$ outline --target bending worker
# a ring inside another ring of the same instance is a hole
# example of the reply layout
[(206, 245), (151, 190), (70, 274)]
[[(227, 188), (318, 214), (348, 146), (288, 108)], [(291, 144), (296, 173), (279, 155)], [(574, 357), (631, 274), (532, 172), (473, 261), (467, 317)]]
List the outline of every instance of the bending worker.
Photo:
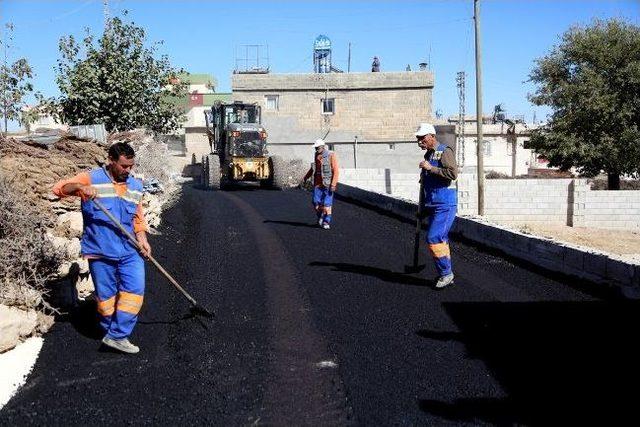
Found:
[(82, 255), (88, 259), (90, 271), (96, 291), (99, 322), (105, 333), (102, 343), (107, 346), (126, 353), (137, 353), (139, 348), (130, 342), (129, 338), (136, 324), (138, 315), (142, 305), (145, 285), (145, 271), (144, 262), (138, 251), (128, 239), (91, 200), (98, 197), (103, 206), (110, 211), (131, 234), (135, 234), (142, 255), (146, 257), (150, 255), (151, 249), (146, 236), (147, 225), (144, 219), (141, 203), (143, 192), (142, 182), (131, 175), (135, 154), (133, 148), (125, 142), (112, 144), (108, 152), (108, 165), (57, 183), (52, 191), (59, 197), (72, 196), (81, 196), (81, 207), (83, 219), (83, 234), (81, 242)]
[(452, 266), (448, 234), (456, 216), (457, 206), (457, 192), (455, 182), (457, 175), (457, 166), (454, 153), (450, 146), (437, 142), (434, 125), (422, 122), (415, 134), (419, 147), (426, 152), (423, 160), (419, 165), (421, 172), (421, 178), (424, 203), (423, 209), (428, 219), (428, 225), (426, 241), (439, 275), (435, 283), (435, 288), (441, 289), (453, 284), (454, 277)]
[(337, 155), (333, 152), (328, 150), (323, 139), (317, 139), (314, 143), (315, 155), (311, 167), (303, 179), (303, 183), (312, 176), (314, 181), (313, 202), (317, 217), (318, 225), (324, 229), (330, 229), (332, 217), (332, 205), (334, 193), (336, 190), (339, 177), (339, 171), (337, 159)]

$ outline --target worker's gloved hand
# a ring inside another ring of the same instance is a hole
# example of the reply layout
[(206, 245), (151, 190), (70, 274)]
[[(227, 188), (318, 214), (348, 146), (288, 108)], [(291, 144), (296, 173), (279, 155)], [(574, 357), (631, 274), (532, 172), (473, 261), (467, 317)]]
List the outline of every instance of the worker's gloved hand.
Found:
[(97, 189), (89, 185), (86, 185), (79, 188), (80, 195), (84, 200), (93, 199), (97, 196)]

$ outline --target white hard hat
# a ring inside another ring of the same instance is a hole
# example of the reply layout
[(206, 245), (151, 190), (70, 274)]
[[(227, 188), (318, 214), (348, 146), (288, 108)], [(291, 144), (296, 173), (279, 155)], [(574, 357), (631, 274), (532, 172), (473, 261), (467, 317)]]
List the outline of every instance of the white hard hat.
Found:
[(433, 135), (437, 135), (435, 129), (433, 125), (429, 123), (421, 123), (416, 132), (415, 131), (415, 136)]
[(314, 149), (315, 148), (326, 145), (324, 140), (319, 138), (320, 139), (316, 139), (313, 145)]

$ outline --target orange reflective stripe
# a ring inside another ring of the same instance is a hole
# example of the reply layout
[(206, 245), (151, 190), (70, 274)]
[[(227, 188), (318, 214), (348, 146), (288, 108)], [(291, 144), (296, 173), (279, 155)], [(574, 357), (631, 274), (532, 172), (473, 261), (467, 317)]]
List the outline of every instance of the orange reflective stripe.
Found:
[(444, 242), (442, 243), (429, 244), (429, 249), (433, 257), (440, 258), (446, 257), (450, 257), (450, 249), (448, 243)]
[(117, 306), (117, 310), (125, 312), (132, 314), (138, 314), (142, 306), (143, 300), (143, 296), (127, 292), (119, 292), (118, 297)]
[(103, 301), (98, 300), (97, 305), (97, 310), (100, 315), (105, 316), (110, 316), (114, 313), (115, 309), (115, 303), (116, 299), (115, 296)]

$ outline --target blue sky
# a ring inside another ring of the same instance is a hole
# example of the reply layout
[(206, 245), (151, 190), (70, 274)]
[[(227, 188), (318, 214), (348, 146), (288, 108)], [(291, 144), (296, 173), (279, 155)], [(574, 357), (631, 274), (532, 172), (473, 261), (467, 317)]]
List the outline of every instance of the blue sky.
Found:
[[(127, 9), (130, 19), (147, 30), (149, 41), (165, 41), (159, 52), (168, 54), (173, 64), (195, 73), (210, 73), (218, 79), (218, 92), (230, 92), (230, 74), (235, 66), (236, 49), (243, 44), (268, 44), (270, 69), (276, 73), (312, 72), (312, 45), (316, 35), (325, 34), (332, 40), (334, 65), (347, 70), (348, 44), (351, 43), (351, 71), (369, 72), (373, 55), (380, 57), (382, 71), (404, 71), (408, 63), (416, 71), (418, 62), (429, 61), (435, 76), (433, 108), (446, 116), (458, 113), (458, 100), (455, 79), (457, 71), (467, 72), (467, 113), (475, 114), (475, 90), (473, 0), (375, 1), (240, 1), (234, 2), (109, 0), (110, 14), (115, 17)], [(504, 103), (509, 115), (523, 115), (530, 121), (535, 110), (538, 119), (543, 119), (549, 110), (532, 106), (526, 98), (535, 87), (526, 81), (536, 58), (543, 56), (558, 42), (561, 34), (575, 24), (588, 24), (595, 18), (621, 18), (638, 25), (640, 21), (640, 1), (516, 0), (481, 0), (481, 17), (483, 58), (483, 108), (486, 114), (498, 103)], [(26, 56), (35, 71), (34, 87), (46, 95), (57, 95), (54, 67), (59, 56), (58, 39), (65, 35), (83, 36), (85, 26), (98, 35), (103, 27), (103, 0), (58, 1), (0, 0), (0, 23), (14, 23), (14, 47), (8, 54), (10, 60)]]

